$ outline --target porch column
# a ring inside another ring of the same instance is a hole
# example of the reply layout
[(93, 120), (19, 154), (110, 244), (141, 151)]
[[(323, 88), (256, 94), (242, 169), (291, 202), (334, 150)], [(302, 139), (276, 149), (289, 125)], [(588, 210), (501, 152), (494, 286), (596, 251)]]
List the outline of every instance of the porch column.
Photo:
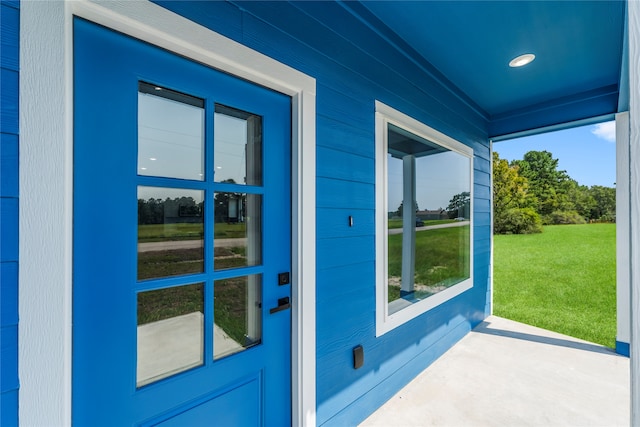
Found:
[(401, 291), (401, 297), (409, 295), (414, 292), (414, 287), (415, 265), (414, 261), (415, 243), (415, 230), (416, 212), (415, 205), (416, 193), (415, 160), (415, 156), (411, 155), (403, 156), (403, 224), (402, 247), (402, 268)]
[(630, 343), (631, 373), (631, 425), (640, 425), (640, 304), (640, 65), (640, 2), (630, 1), (627, 3), (628, 11), (629, 70), (629, 129), (630, 133), (629, 144), (629, 203), (630, 207), (629, 236), (629, 269), (631, 313)]

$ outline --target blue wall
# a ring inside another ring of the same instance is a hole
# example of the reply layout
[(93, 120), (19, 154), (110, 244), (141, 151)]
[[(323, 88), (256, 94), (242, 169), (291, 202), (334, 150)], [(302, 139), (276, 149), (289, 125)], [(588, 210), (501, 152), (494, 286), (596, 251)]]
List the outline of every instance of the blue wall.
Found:
[[(490, 248), (490, 169), (486, 119), (478, 114), (475, 106), (454, 88), (443, 86), (446, 80), (404, 43), (363, 10), (353, 3), (315, 2), (171, 2), (157, 1), (164, 7), (295, 68), (317, 79), (317, 419), (319, 425), (353, 425), (362, 420), (488, 315), (489, 305), (488, 275)], [(475, 154), (475, 260), (475, 284), (473, 289), (379, 338), (375, 338), (375, 236), (374, 103), (377, 99), (473, 147)], [(366, 364), (359, 370), (352, 369), (352, 347), (363, 344)], [(348, 227), (346, 219), (350, 214), (354, 219), (354, 227)], [(367, 26), (356, 14), (372, 20)]]
[(0, 60), (0, 129), (1, 133), (0, 158), (0, 362), (0, 426), (13, 426), (18, 424), (18, 278), (18, 136), (19, 132), (18, 125), (19, 29), (19, 1), (2, 1), (0, 5), (0, 29), (1, 33)]

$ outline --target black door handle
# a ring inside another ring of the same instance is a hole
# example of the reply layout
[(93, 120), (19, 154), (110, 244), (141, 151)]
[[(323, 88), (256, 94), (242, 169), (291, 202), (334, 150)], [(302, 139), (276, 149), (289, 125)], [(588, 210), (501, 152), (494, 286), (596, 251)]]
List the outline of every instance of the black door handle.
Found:
[(278, 298), (278, 305), (275, 307), (270, 309), (270, 314), (274, 314), (274, 313), (288, 309), (291, 307), (290, 301), (289, 297)]

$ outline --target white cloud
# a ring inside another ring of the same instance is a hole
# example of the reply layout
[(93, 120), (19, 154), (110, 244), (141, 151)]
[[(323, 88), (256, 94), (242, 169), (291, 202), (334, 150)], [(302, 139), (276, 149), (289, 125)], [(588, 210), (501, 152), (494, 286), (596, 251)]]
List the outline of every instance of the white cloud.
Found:
[(616, 132), (615, 121), (606, 122), (598, 124), (593, 127), (592, 132), (596, 137), (603, 139), (609, 142), (615, 142), (616, 138)]

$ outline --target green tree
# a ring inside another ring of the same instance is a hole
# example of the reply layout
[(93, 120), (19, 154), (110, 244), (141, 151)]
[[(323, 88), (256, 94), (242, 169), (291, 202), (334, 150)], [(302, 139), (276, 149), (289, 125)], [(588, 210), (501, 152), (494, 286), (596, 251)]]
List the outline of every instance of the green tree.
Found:
[(453, 218), (460, 217), (469, 218), (470, 204), (470, 192), (463, 192), (453, 196), (453, 197), (449, 202), (449, 204), (446, 210), (448, 214), (449, 218)]
[(551, 152), (546, 151), (531, 151), (525, 154), (523, 160), (514, 160), (511, 165), (519, 167), (519, 174), (528, 180), (530, 191), (535, 195), (538, 202), (536, 209), (538, 213), (544, 217), (556, 211), (575, 210), (571, 203), (567, 194), (571, 185), (569, 182), (571, 180), (565, 170), (558, 170), (558, 159), (554, 159)]
[[(398, 217), (402, 217), (403, 215), (403, 201), (402, 201), (399, 206), (396, 212), (396, 214)], [(416, 202), (414, 202), (415, 210), (416, 212), (419, 211), (418, 203)]]
[(602, 221), (615, 221), (616, 205), (616, 192), (615, 188), (600, 186), (592, 186), (589, 190), (590, 193), (595, 202), (591, 210), (590, 219)]
[(529, 187), (527, 179), (519, 174), (519, 167), (515, 165), (511, 166), (506, 160), (500, 159), (498, 152), (493, 152), (493, 192), (494, 214), (494, 233), (498, 234), (513, 233), (519, 234), (541, 232), (540, 217), (533, 207), (537, 205), (537, 198), (529, 192)]
[(570, 180), (571, 184), (568, 188), (567, 196), (573, 205), (576, 212), (586, 220), (592, 219), (591, 216), (592, 209), (596, 206), (596, 202), (591, 193), (589, 187), (583, 185), (579, 185), (576, 181)]

